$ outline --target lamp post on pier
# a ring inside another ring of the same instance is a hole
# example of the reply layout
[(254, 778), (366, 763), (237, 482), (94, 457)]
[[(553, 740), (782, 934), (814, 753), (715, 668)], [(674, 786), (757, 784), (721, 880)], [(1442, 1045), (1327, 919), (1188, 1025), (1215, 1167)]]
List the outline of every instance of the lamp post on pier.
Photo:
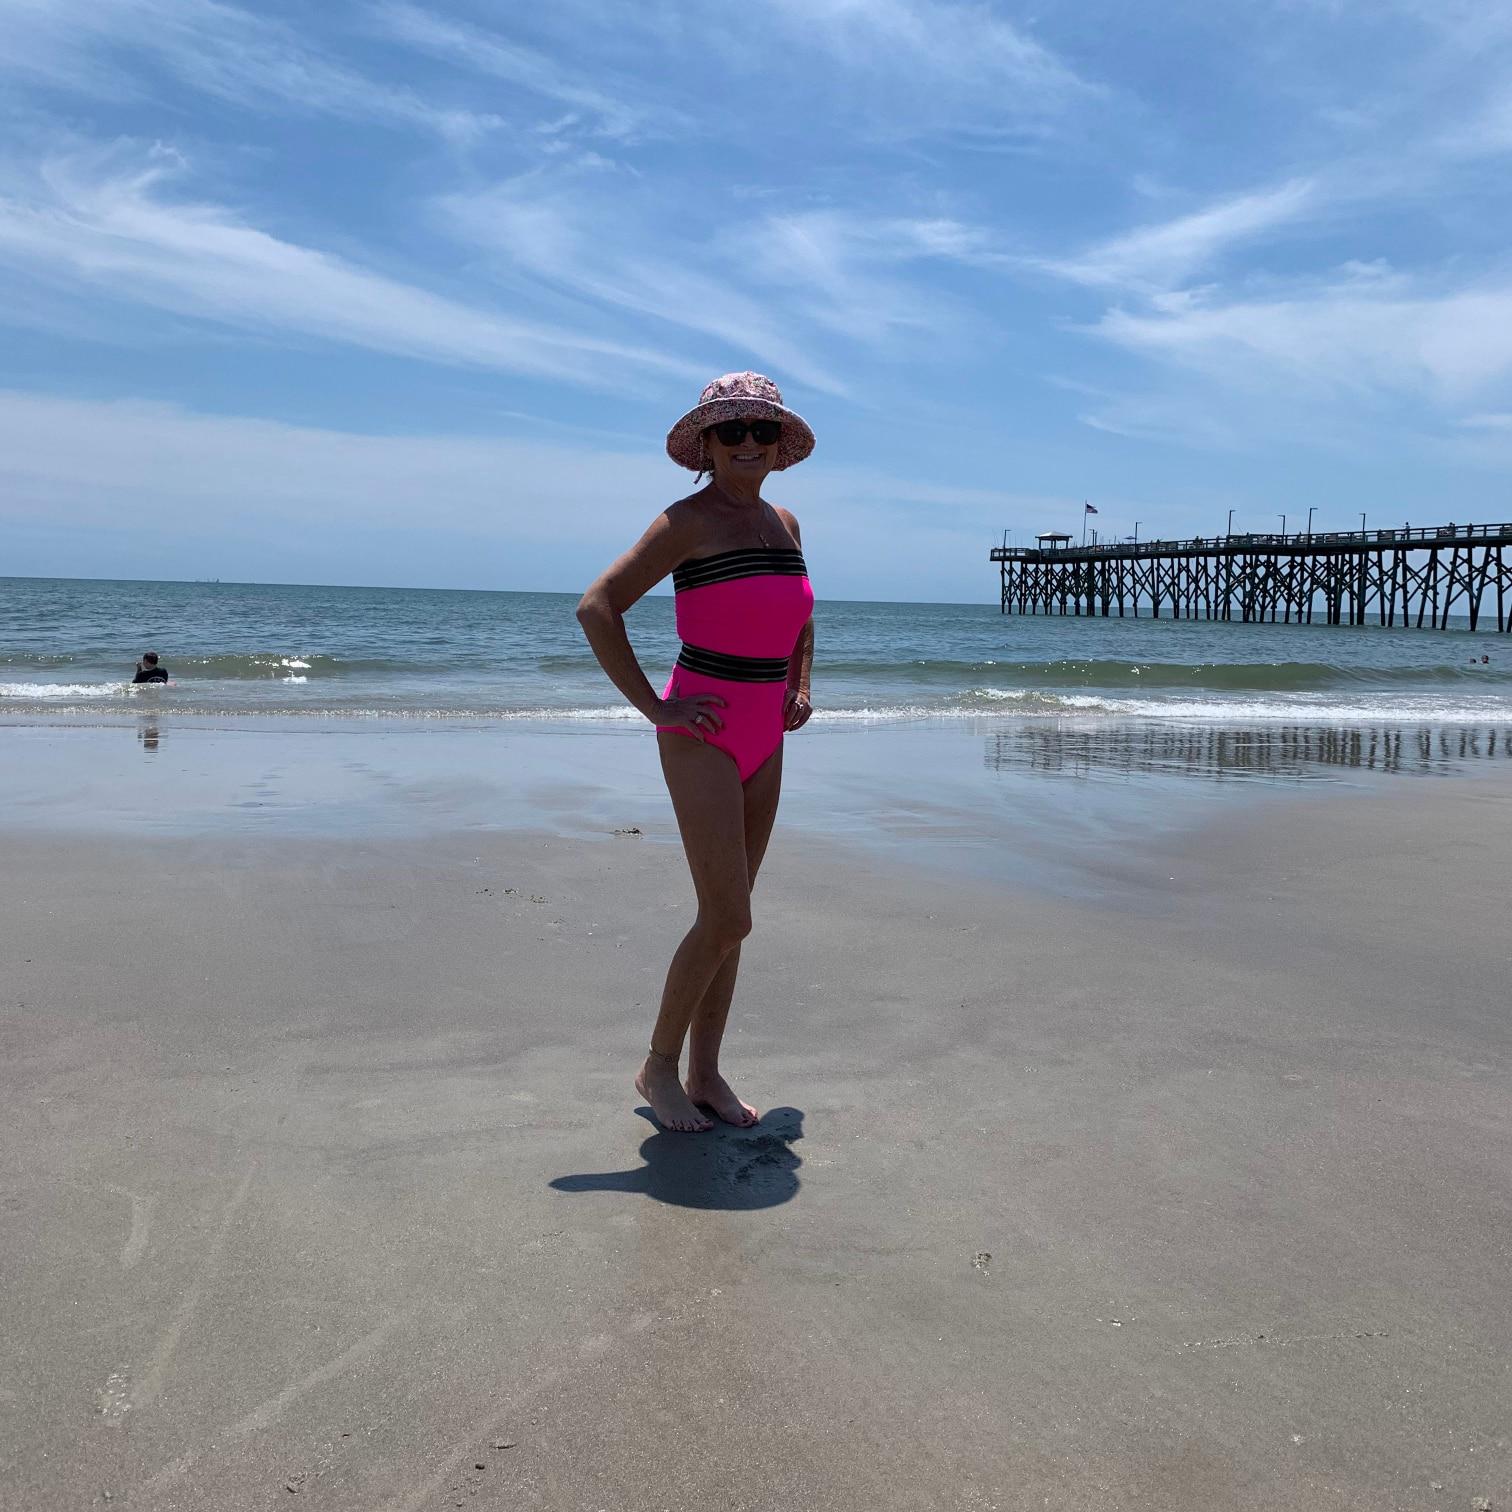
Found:
[(1226, 536), (1232, 536), (1232, 520), (1235, 509), (1231, 508), (1228, 513), (1226, 532)]
[(1312, 521), (1316, 506), (1310, 506), (1308, 512), (1307, 537), (1310, 541), (1313, 533), (1312, 525)]
[(1279, 517), (1281, 521), (1281, 534), (1284, 542), (1284, 540), (1286, 533), (1286, 525), (1287, 517), (1284, 512), (1279, 514)]
[(1138, 544), (1138, 532), (1141, 522), (1137, 521), (1134, 524), (1134, 543)]

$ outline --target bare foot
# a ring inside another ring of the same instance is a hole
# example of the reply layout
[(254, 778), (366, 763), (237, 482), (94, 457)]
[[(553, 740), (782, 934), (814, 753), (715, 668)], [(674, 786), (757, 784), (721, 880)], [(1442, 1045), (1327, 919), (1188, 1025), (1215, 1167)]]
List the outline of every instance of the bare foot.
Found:
[(697, 1077), (690, 1074), (686, 1088), (687, 1094), (693, 1104), (708, 1108), (724, 1121), (738, 1127), (752, 1127), (759, 1121), (760, 1115), (756, 1109), (739, 1098), (720, 1074), (716, 1073), (711, 1076)]
[(708, 1132), (713, 1124), (697, 1110), (680, 1084), (675, 1063), (650, 1055), (634, 1079), (635, 1088), (650, 1105), (658, 1121), (665, 1130), (676, 1132)]

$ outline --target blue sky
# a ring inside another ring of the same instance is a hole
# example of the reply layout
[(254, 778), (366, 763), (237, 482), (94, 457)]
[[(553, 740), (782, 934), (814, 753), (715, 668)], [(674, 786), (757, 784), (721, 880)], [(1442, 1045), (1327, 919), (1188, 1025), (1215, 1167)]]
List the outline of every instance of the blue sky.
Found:
[(1003, 530), (1079, 529), (1086, 497), (1106, 534), (1186, 534), (1294, 523), (1316, 505), (1316, 525), (1512, 519), (1512, 8), (1453, 0), (1259, 0), (1252, 5), (982, 4), (935, 0), (765, 0), (765, 4), (451, 1), (0, 0), (0, 572), (577, 590), (692, 480), (662, 456), (663, 433), (717, 372), (768, 371), (819, 433), (816, 455), (767, 489), (799, 514), (819, 591), (842, 597), (991, 600), (996, 587), (984, 555)]

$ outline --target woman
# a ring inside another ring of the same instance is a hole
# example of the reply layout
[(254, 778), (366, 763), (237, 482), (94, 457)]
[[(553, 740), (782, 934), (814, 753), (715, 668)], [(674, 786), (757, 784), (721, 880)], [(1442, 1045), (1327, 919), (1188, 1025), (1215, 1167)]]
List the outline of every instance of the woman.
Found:
[[(750, 931), (750, 895), (779, 804), (783, 732), (800, 729), (811, 715), (812, 604), (796, 518), (760, 497), (767, 474), (802, 461), (814, 448), (814, 435), (805, 420), (784, 406), (775, 383), (747, 371), (716, 379), (668, 434), (667, 451), (674, 461), (713, 480), (654, 519), (640, 541), (594, 582), (581, 601), (577, 614), (595, 654), (617, 688), (656, 727), (660, 757), (695, 887), (699, 914), (673, 956), (647, 1058), (634, 1083), (667, 1130), (701, 1132), (713, 1127), (702, 1108), (741, 1128), (758, 1122), (758, 1111), (737, 1096), (719, 1070), (719, 1051), (736, 982), (741, 942)], [(625, 629), (624, 613), (669, 572), (675, 577), (677, 630), (684, 643), (666, 690), (659, 698), (639, 666)], [(685, 1037), (690, 1041), (686, 1086), (677, 1068)]]

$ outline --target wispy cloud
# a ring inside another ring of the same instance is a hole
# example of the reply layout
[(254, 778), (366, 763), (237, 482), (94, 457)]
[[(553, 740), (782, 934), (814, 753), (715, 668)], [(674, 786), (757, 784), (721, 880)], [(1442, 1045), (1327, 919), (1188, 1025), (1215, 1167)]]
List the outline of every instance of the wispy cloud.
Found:
[[(464, 530), (499, 523), (501, 478), (528, 498), (534, 485), (574, 511), (575, 528), (626, 533), (623, 499), (627, 490), (653, 498), (677, 481), (675, 470), (650, 443), (640, 452), (595, 450), (579, 441), (557, 444), (496, 437), (380, 436), (243, 417), (206, 415), (174, 405), (136, 401), (102, 402), (0, 390), (0, 516), (13, 523), (63, 521), (81, 528), (114, 525), (125, 507), (166, 531), (201, 528), (208, 512), (227, 524), (258, 529), (359, 524), (380, 527), (414, 521), (416, 500), (424, 499), (427, 527)], [(520, 509), (505, 522), (515, 539), (561, 539), (560, 513)]]
[[(496, 14), (486, 40), (499, 39), (504, 48), (499, 77), (513, 77), (520, 33), (551, 37), (553, 55), (572, 59), (573, 73), (546, 77), (565, 77), (575, 89), (583, 77), (617, 80), (610, 97), (641, 112), (658, 94), (705, 138), (742, 151), (757, 138), (804, 141), (823, 152), (825, 137), (839, 126), (870, 141), (900, 142), (949, 133), (960, 138), (1039, 137), (1058, 129), (1070, 107), (1103, 97), (1102, 86), (1083, 78), (1056, 50), (986, 0), (774, 0), (747, 13), (733, 13), (725, 0), (652, 0), (633, 6), (610, 0), (559, 0), (535, 13)], [(382, 0), (414, 9), (416, 0)], [(488, 69), (487, 52), (475, 66)], [(455, 40), (445, 45), (462, 57)]]
[(701, 228), (689, 215), (669, 245), (665, 229), (669, 212), (664, 199), (621, 187), (606, 175), (530, 175), (479, 193), (445, 196), (436, 203), (444, 225), (471, 246), (488, 250), (502, 279), (525, 278), (618, 311), (649, 317), (714, 338), (722, 353), (743, 352), (794, 382), (830, 394), (850, 394), (851, 386), (841, 374), (848, 361), (905, 363), (923, 354), (938, 357), (984, 329), (953, 297), (912, 277), (907, 265), (961, 255), (973, 232), (954, 223), (871, 217), (841, 210), (777, 212)]
[(641, 91), (623, 80), (617, 91), (608, 91), (586, 76), (571, 70), (540, 50), (522, 44), (498, 32), (447, 17), (403, 0), (386, 0), (374, 11), (378, 27), (393, 40), (469, 71), (512, 85), (532, 96), (566, 108), (571, 113), (549, 124), (553, 132), (567, 131), (586, 122), (589, 130), (615, 139), (633, 139), (650, 128), (667, 129), (684, 120), (671, 106), (633, 98)]
[(666, 248), (644, 230), (622, 204), (606, 205), (597, 195), (543, 190), (532, 182), (508, 184), (482, 194), (449, 196), (439, 203), (439, 210), (454, 233), (489, 252), (509, 276), (521, 275), (617, 310), (631, 312), (715, 338), (723, 351), (743, 351), (796, 382), (831, 393), (843, 391), (842, 381), (807, 349), (797, 334), (803, 325), (759, 291), (768, 283), (761, 269), (730, 249), (700, 248), (697, 256)]
[(142, 62), (160, 67), (194, 90), (241, 106), (405, 124), (457, 139), (471, 139), (502, 124), (498, 116), (430, 101), (404, 84), (373, 79), (322, 54), (305, 37), (275, 19), (217, 0), (11, 0), (4, 7), (5, 44), (0, 50), (0, 72), (70, 92), (118, 98), (150, 95), (152, 82), (141, 77)]
[(1296, 179), (1271, 189), (1238, 195), (1162, 223), (1143, 226), (1098, 243), (1069, 258), (1047, 259), (1040, 265), (1049, 272), (1078, 283), (1149, 292), (1172, 288), (1226, 253), (1251, 244), (1280, 227), (1295, 222), (1316, 205), (1315, 185), (1308, 179)]
[(579, 331), (526, 320), (436, 294), (326, 252), (276, 237), (217, 205), (168, 199), (163, 188), (185, 166), (179, 155), (159, 149), (147, 162), (122, 163), (119, 154), (54, 161), (45, 167), (29, 198), (0, 198), (0, 260), (49, 283), (67, 282), (113, 300), (288, 338), (314, 338), (402, 356), (607, 387), (637, 370), (693, 374), (694, 370), (665, 354), (611, 342)]
[(948, 0), (774, 0), (768, 9), (805, 48), (819, 48), (841, 67), (832, 84), (839, 90), (860, 82), (875, 91), (874, 100), (889, 105), (898, 135), (934, 125), (990, 134), (1010, 126), (1017, 129), (1055, 115), (1077, 100), (1085, 100), (1098, 91), (1056, 54), (989, 5)]
[(1512, 378), (1512, 282), (1504, 277), (1437, 293), (1389, 279), (1379, 287), (1352, 277), (1283, 298), (1244, 300), (1194, 296), (1170, 298), (1151, 314), (1112, 310), (1096, 324), (1098, 334), (1123, 347), (1187, 367), (1230, 386), (1282, 385), (1319, 394), (1412, 394), (1438, 405), (1458, 405)]
[[(886, 348), (902, 336), (905, 348), (924, 339), (937, 344), (949, 342), (959, 324), (957, 312), (943, 294), (932, 294), (897, 273), (904, 264), (937, 255), (928, 235), (920, 235), (916, 223), (829, 210), (775, 214), (764, 219), (753, 233), (762, 250), (758, 279), (785, 291), (789, 318), (796, 325), (825, 329), (867, 347)], [(747, 260), (748, 231), (726, 237), (721, 245), (728, 266), (735, 271)]]

